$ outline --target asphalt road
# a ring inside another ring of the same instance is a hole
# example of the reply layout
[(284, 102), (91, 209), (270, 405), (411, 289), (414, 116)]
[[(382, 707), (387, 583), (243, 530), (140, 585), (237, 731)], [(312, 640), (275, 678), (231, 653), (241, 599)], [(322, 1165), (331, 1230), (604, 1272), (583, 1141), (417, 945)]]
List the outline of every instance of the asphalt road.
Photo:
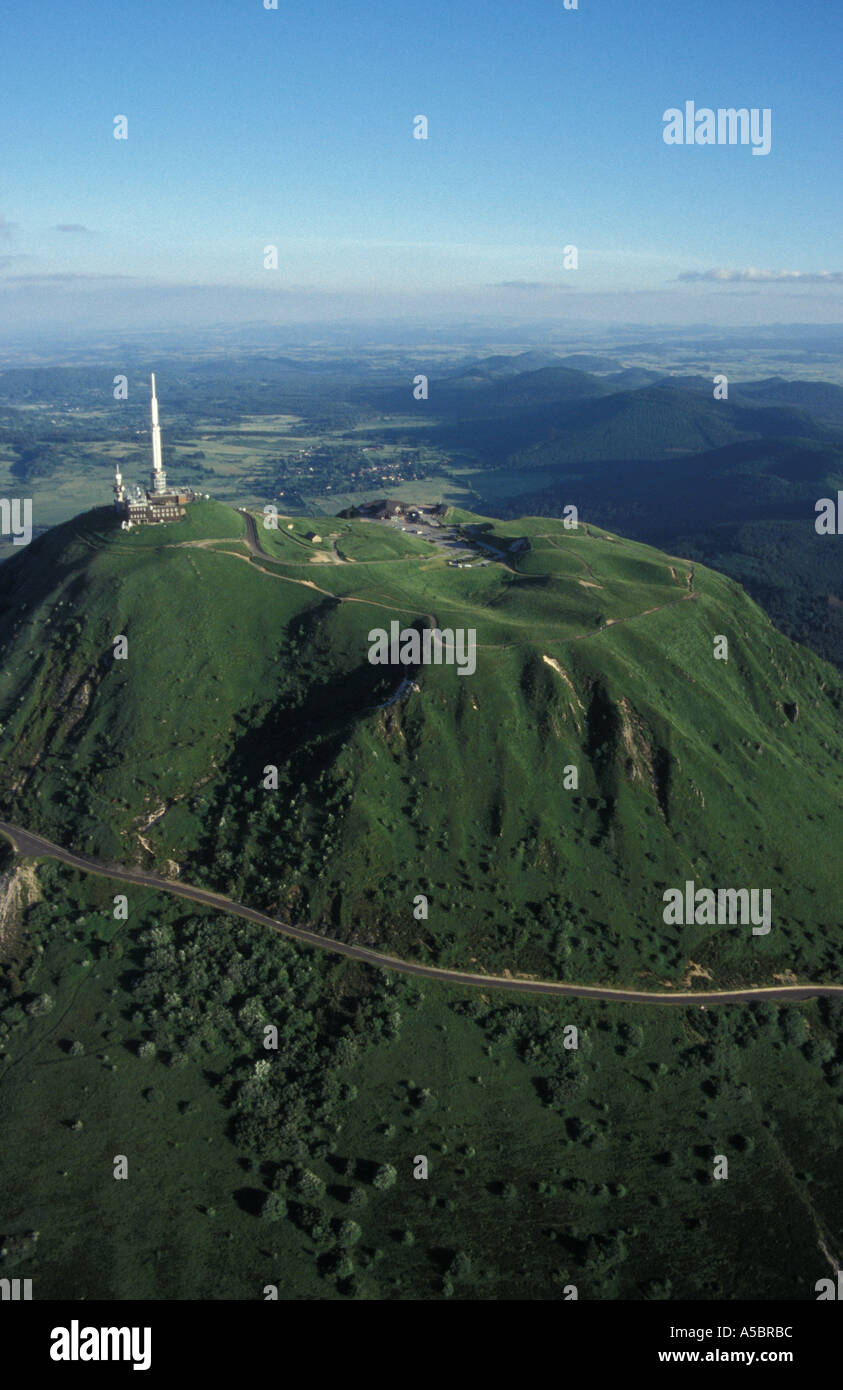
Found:
[(246, 528), (244, 539), (249, 549), (252, 554), (261, 558), (268, 558), (266, 554), (261, 548), (258, 538), (256, 525), (254, 517), (244, 508), (237, 509), (244, 518)]
[(585, 998), (610, 1002), (675, 1006), (728, 1004), (764, 1000), (771, 1002), (799, 1001), (824, 996), (843, 996), (843, 985), (803, 984), (717, 991), (651, 992), (533, 980), (458, 971), (403, 960), (368, 948), (338, 940), (277, 919), (212, 891), (175, 880), (166, 879), (147, 871), (110, 864), (65, 849), (21, 827), (0, 821), (0, 833), (10, 840), (18, 855), (28, 858), (50, 857), (78, 870), (125, 883), (133, 883), (217, 909), (271, 929), (298, 942), (398, 973), (470, 988), (499, 989), (525, 994)]

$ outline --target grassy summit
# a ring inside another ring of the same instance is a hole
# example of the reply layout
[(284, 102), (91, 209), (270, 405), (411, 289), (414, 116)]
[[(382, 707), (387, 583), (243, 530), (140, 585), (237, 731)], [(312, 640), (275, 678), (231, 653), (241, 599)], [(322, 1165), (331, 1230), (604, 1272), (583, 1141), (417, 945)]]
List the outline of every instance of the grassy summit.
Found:
[[(46, 535), (0, 570), (0, 709), (5, 815), (68, 845), (126, 862), (180, 866), (182, 877), (219, 886), (246, 901), (409, 956), (584, 981), (680, 980), (693, 960), (717, 983), (767, 981), (786, 969), (814, 979), (839, 977), (839, 952), (825, 929), (839, 919), (837, 865), (820, 847), (838, 842), (841, 825), (840, 680), (837, 672), (780, 635), (737, 585), (722, 575), (596, 529), (537, 517), (497, 524), (467, 513), (451, 513), (467, 541), (483, 540), (489, 564), (457, 569), (435, 544), (370, 522), (326, 517), (258, 530), (265, 556), (249, 557), (240, 517), (216, 503), (193, 506), (184, 522), (125, 535), (106, 511), (89, 513)], [(407, 671), (368, 663), (369, 630), (391, 622), (476, 629), (477, 672), (461, 678), (452, 666), (425, 667), (396, 702), (387, 705)], [(740, 926), (665, 926), (662, 893), (692, 878), (698, 887), (771, 889), (774, 929), (763, 938)], [(429, 898), (428, 920), (412, 916), (417, 893)], [(729, 638), (728, 663), (712, 656), (718, 635)], [(267, 766), (278, 767), (278, 790), (262, 786)], [(127, 660), (113, 659), (118, 635), (128, 638)], [(577, 790), (563, 786), (570, 767), (578, 771)]]

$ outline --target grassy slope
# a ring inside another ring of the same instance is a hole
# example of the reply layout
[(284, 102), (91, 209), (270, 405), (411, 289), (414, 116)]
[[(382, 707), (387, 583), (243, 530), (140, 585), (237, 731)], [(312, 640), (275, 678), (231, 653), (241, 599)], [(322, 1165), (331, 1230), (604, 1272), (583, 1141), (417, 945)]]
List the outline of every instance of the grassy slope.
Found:
[[(7, 814), (73, 844), (125, 859), (176, 859), (186, 876), (220, 884), (243, 897), (412, 954), (577, 979), (679, 978), (692, 958), (721, 981), (766, 979), (787, 968), (818, 978), (839, 975), (838, 948), (820, 928), (839, 917), (835, 868), (817, 846), (840, 833), (839, 677), (783, 637), (732, 581), (697, 566), (689, 599), (690, 565), (602, 532), (529, 517), (486, 532), (502, 547), (525, 535), (531, 548), (484, 568), (454, 570), (423, 541), (362, 522), (336, 522), (355, 564), (312, 563), (298, 540), (262, 531), (282, 559), (263, 562), (177, 542), (240, 532), (241, 519), (207, 503), (183, 533), (178, 525), (144, 532), (135, 548), (96, 515), (46, 536), (31, 562), (8, 566), (0, 632), (7, 656), (1, 687), (6, 765), (19, 790), (5, 801)], [(427, 620), (477, 630), (478, 672), (464, 679), (448, 668), (424, 668), (417, 692), (376, 713), (404, 673), (366, 662), (370, 627)], [(700, 886), (771, 888), (775, 929), (759, 939), (742, 927), (667, 927), (662, 921), (662, 892), (690, 878)], [(109, 644), (118, 632), (129, 637), (129, 661), (112, 661)], [(430, 897), (430, 920), (416, 923), (411, 910), (417, 892)], [(260, 786), (266, 765), (278, 765), (282, 785), (271, 794)], [(729, 663), (713, 660), (713, 638), (729, 637)], [(579, 768), (579, 790), (562, 789), (564, 768)]]

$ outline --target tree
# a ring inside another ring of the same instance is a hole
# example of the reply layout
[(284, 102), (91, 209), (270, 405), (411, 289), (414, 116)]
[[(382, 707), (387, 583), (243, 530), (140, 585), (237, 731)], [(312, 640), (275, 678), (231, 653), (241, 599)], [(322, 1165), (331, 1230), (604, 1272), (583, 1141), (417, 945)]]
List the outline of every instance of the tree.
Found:
[(386, 1190), (392, 1187), (397, 1180), (397, 1170), (390, 1164), (386, 1163), (379, 1166), (374, 1176), (372, 1185), (379, 1190)]
[(323, 1195), (325, 1190), (325, 1184), (323, 1180), (310, 1170), (304, 1170), (301, 1175), (299, 1182), (299, 1189), (303, 1196), (312, 1199), (317, 1199)]
[(340, 1248), (347, 1248), (354, 1244), (360, 1239), (362, 1232), (358, 1223), (350, 1219), (343, 1221), (339, 1229), (337, 1238)]
[(265, 1219), (272, 1221), (279, 1221), (284, 1219), (287, 1214), (287, 1203), (280, 1193), (276, 1192), (270, 1192), (265, 1199), (261, 1211), (261, 1216)]

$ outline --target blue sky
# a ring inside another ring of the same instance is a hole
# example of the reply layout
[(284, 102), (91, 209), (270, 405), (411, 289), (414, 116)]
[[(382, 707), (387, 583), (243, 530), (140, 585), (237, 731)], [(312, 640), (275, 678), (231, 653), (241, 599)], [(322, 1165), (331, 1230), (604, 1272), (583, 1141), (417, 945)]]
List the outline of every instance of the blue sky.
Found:
[[(68, 0), (42, 5), (6, 0), (0, 24), (4, 65), (0, 186), (0, 309), (10, 322), (79, 316), (116, 325), (153, 312), (160, 320), (351, 315), (423, 310), (435, 314), (569, 315), (605, 321), (837, 321), (843, 280), (819, 281), (820, 272), (841, 272), (838, 97), (843, 11), (828, 0), (713, 0), (581, 0), (575, 12), (558, 0), (439, 0), (281, 1), (276, 12), (255, 0), (132, 0), (115, 5)], [(773, 149), (759, 158), (746, 146), (666, 146), (662, 113), (689, 100), (700, 106), (770, 107)], [(423, 113), (429, 120), (429, 140), (412, 139), (412, 119)], [(113, 140), (113, 118), (128, 116), (129, 140)], [(578, 247), (579, 269), (563, 269), (562, 247)], [(278, 246), (279, 269), (263, 269), (263, 248)]]

